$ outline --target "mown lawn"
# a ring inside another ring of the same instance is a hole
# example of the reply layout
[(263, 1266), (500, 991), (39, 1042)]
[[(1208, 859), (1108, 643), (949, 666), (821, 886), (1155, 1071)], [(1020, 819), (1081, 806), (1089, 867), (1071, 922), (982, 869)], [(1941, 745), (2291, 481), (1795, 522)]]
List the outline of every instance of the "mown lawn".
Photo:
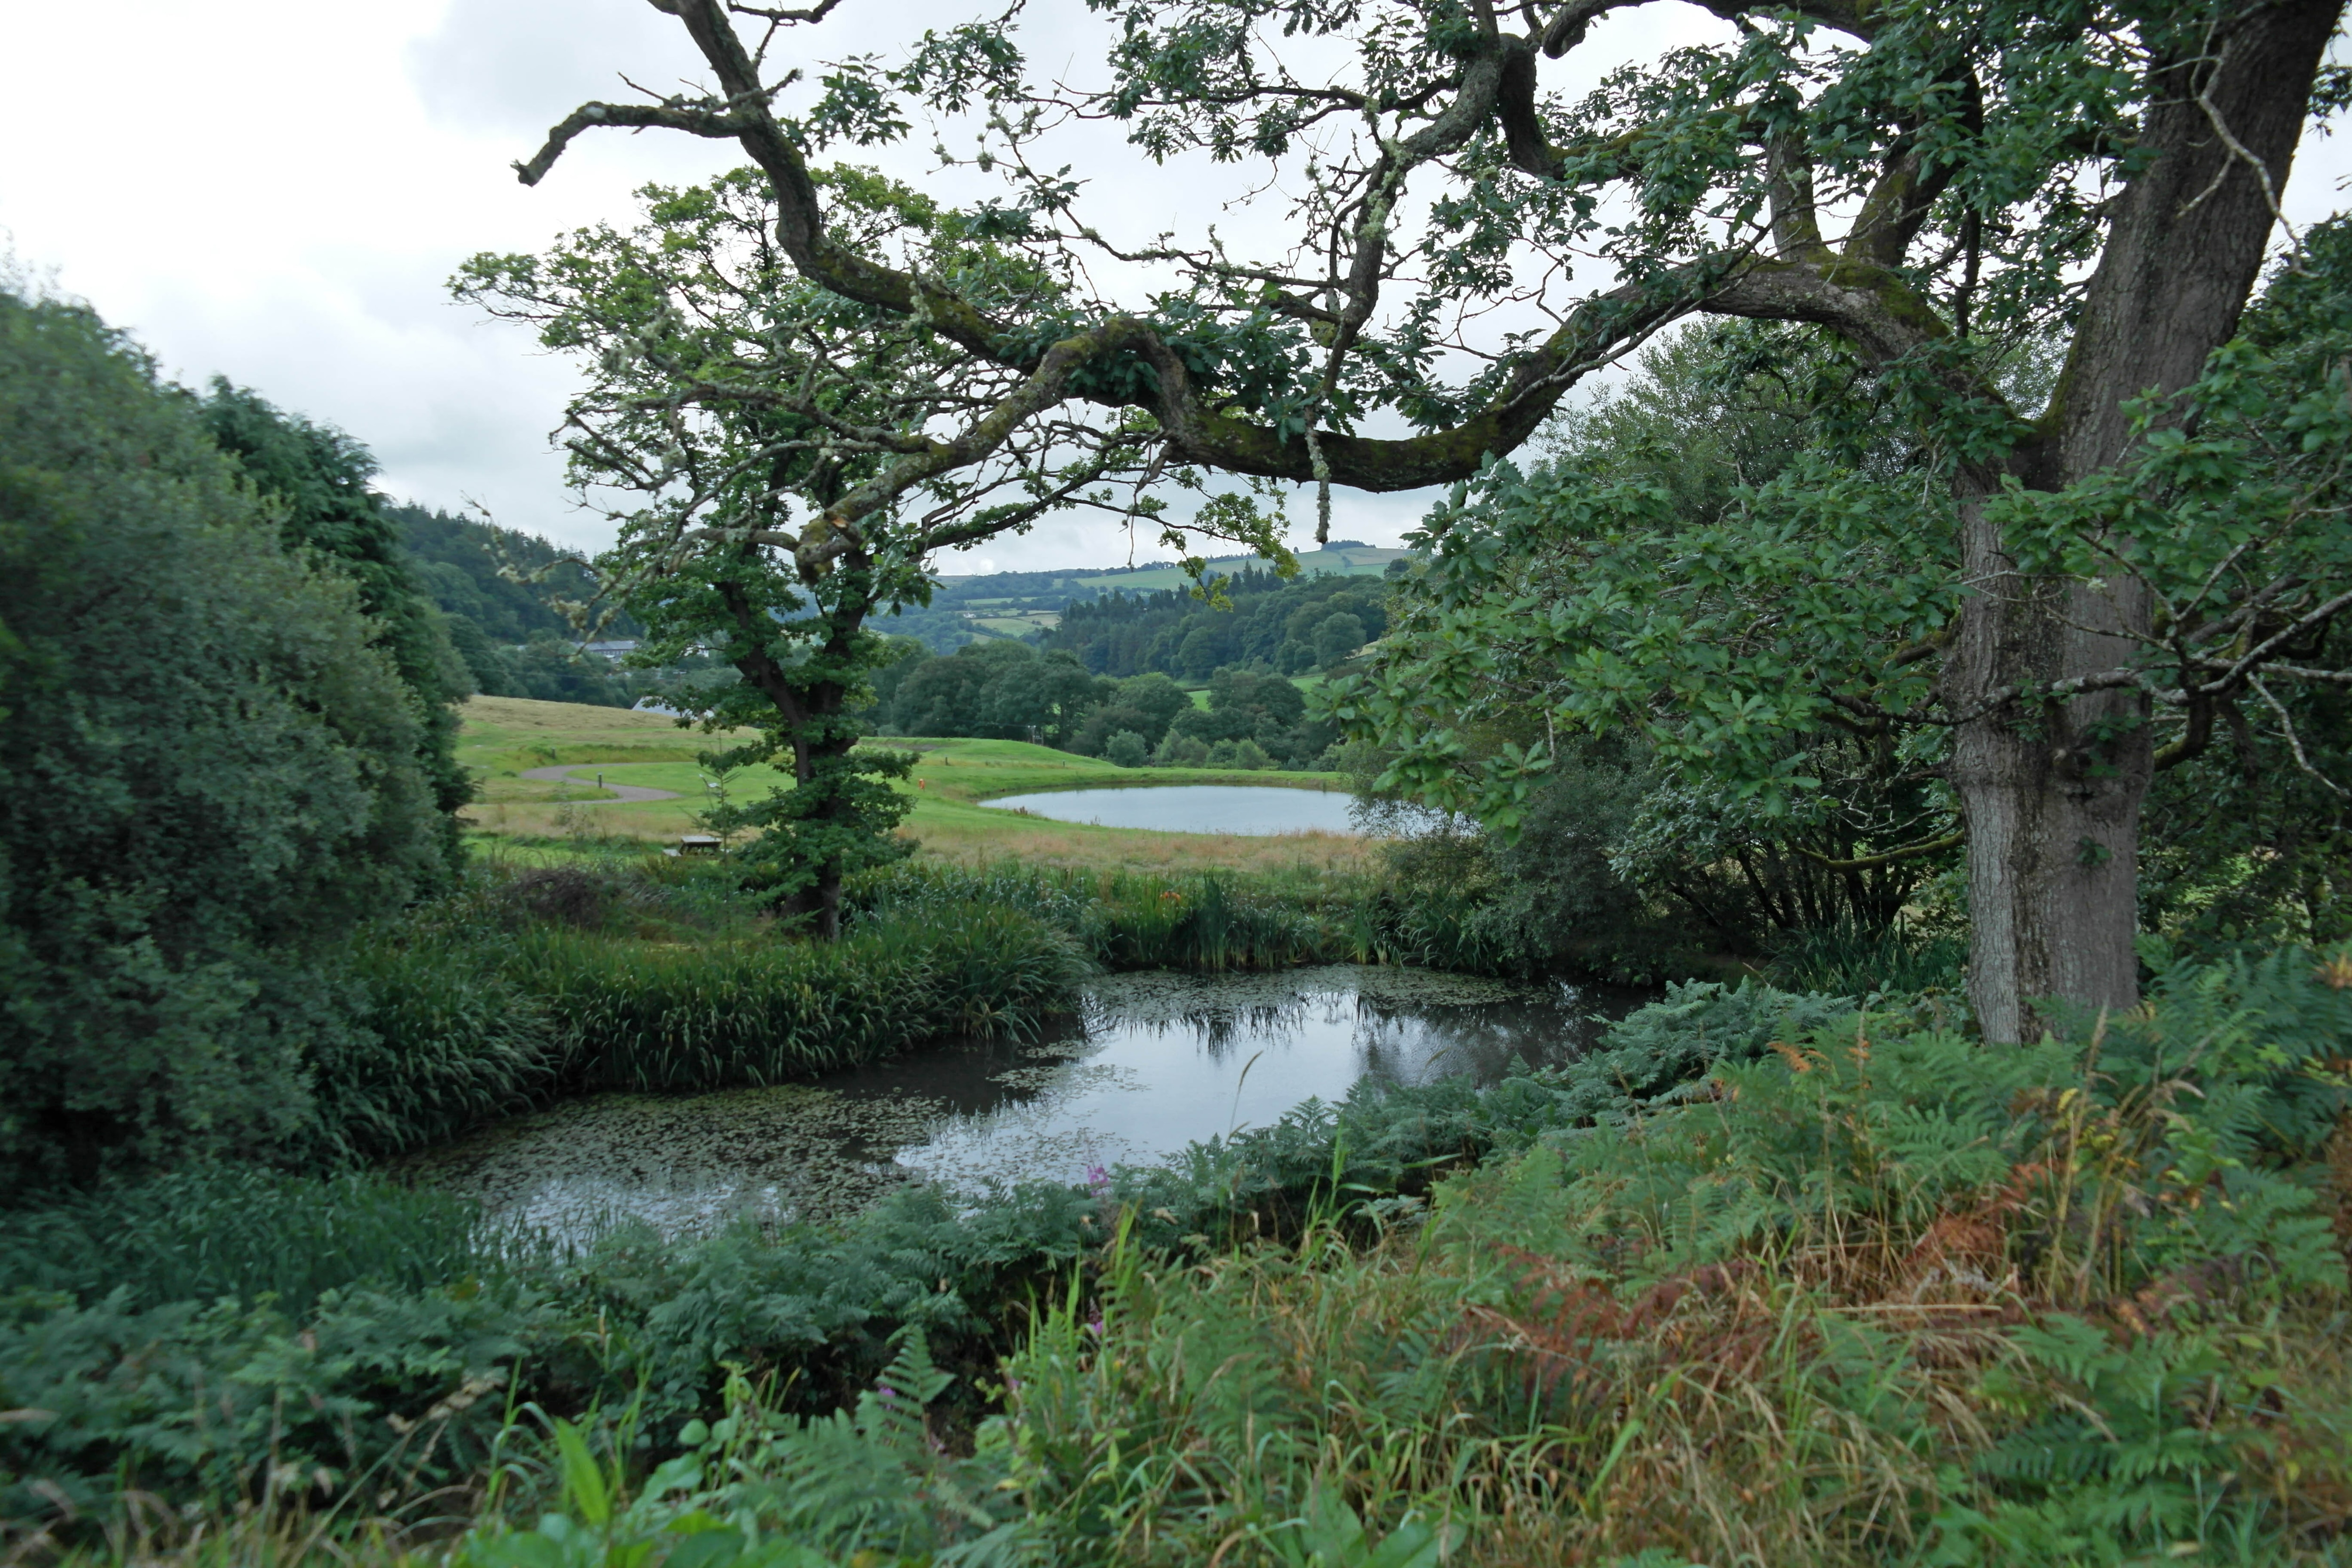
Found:
[[(876, 742), (918, 752), (919, 762), (902, 788), (917, 801), (901, 831), (919, 842), (923, 855), (974, 863), (1014, 857), (1033, 863), (1147, 870), (1213, 867), (1258, 870), (1352, 868), (1367, 853), (1364, 841), (1345, 835), (1307, 834), (1276, 837), (1150, 832), (1050, 822), (979, 805), (1003, 795), (1054, 790), (1186, 784), (1241, 784), (1330, 790), (1339, 781), (1328, 773), (1179, 768), (1133, 770), (1022, 742), (913, 738)], [(470, 826), (491, 838), (526, 841), (623, 839), (665, 842), (696, 830), (693, 817), (715, 794), (694, 754), (721, 742), (656, 715), (582, 705), (478, 697), (466, 704), (459, 755), (478, 775), (478, 802), (465, 815)], [(756, 798), (782, 781), (773, 769), (739, 770), (724, 782), (732, 799)], [(597, 773), (608, 783), (674, 791), (678, 799), (619, 803), (593, 784)], [(570, 763), (590, 774), (575, 782), (526, 779), (524, 771)]]

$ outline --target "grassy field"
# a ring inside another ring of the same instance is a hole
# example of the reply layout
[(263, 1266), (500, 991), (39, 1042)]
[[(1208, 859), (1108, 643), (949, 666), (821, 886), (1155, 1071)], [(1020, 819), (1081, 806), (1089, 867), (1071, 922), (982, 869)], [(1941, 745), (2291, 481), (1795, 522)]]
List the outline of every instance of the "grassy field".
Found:
[[(1327, 574), (1359, 576), (1381, 576), (1391, 562), (1408, 557), (1410, 552), (1402, 549), (1368, 546), (1344, 546), (1297, 552), (1302, 577)], [(1170, 588), (1190, 588), (1191, 580), (1179, 564), (1165, 563), (1138, 571), (1075, 577), (1079, 584), (1137, 595)], [(1255, 556), (1212, 557), (1210, 565), (1221, 573), (1236, 572), (1250, 564), (1265, 571), (1269, 564)]]
[[(1017, 793), (1141, 784), (1239, 784), (1336, 788), (1332, 774), (1178, 768), (1133, 770), (1025, 742), (963, 739), (880, 742), (918, 752), (921, 758), (905, 787), (917, 802), (901, 832), (919, 842), (923, 855), (976, 865), (1011, 856), (1037, 864), (1153, 871), (1212, 868), (1263, 871), (1352, 868), (1363, 860), (1369, 847), (1349, 835), (1309, 834), (1262, 837), (1162, 833), (1051, 822), (986, 807), (978, 803)], [(583, 705), (477, 696), (465, 706), (459, 756), (478, 776), (478, 802), (465, 813), (469, 827), (494, 839), (515, 841), (622, 839), (666, 843), (695, 829), (694, 817), (715, 795), (694, 755), (719, 742), (660, 716)], [(744, 769), (724, 781), (732, 799), (756, 798), (782, 781), (772, 769)], [(608, 783), (672, 791), (676, 799), (623, 803), (593, 782), (599, 773)], [(527, 771), (566, 764), (589, 775), (576, 780), (533, 780)]]

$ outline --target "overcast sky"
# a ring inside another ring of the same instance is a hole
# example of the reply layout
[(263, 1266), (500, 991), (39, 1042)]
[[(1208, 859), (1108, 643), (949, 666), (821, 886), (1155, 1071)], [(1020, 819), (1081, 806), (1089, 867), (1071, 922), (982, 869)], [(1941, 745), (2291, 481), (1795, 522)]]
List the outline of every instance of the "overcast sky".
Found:
[[(289, 408), (344, 427), (375, 450), (388, 494), (448, 509), (478, 502), (500, 521), (589, 547), (606, 542), (603, 521), (572, 508), (547, 438), (573, 378), (521, 333), (449, 302), (445, 279), (474, 251), (537, 249), (567, 227), (630, 218), (632, 189), (649, 180), (691, 181), (729, 166), (730, 147), (659, 132), (590, 136), (535, 190), (520, 185), (508, 165), (534, 150), (545, 128), (583, 99), (627, 97), (616, 72), (659, 89), (699, 74), (677, 23), (636, 0), (149, 0), (85, 6), (14, 3), (0, 6), (0, 242), (23, 267), (135, 332), (174, 377), (193, 384), (222, 373)], [(951, 572), (1108, 563), (1128, 557), (1127, 536), (1099, 522), (1068, 521), (942, 564)], [(956, 0), (853, 0), (811, 37), (817, 57), (881, 50), (934, 23), (977, 14)], [(1206, 188), (1202, 170), (1153, 171), (1110, 146), (1085, 149), (1129, 173), (1097, 186), (1103, 227), (1126, 219), (1143, 238)], [(2352, 142), (2307, 142), (2290, 192), (2290, 215), (2304, 222), (2343, 205)], [(1696, 10), (1666, 4), (1622, 14), (1605, 47), (1579, 72), (1717, 26)], [(1088, 75), (1092, 28), (1066, 0), (1040, 12), (1024, 39), (1036, 61)], [(1334, 535), (1392, 543), (1418, 517), (1422, 498), (1370, 498), (1339, 492)], [(919, 129), (913, 147), (880, 158), (908, 174), (923, 168), (929, 135)], [(1225, 229), (1274, 219), (1265, 211), (1222, 215)], [(1312, 503), (1291, 509), (1299, 533), (1312, 531)]]

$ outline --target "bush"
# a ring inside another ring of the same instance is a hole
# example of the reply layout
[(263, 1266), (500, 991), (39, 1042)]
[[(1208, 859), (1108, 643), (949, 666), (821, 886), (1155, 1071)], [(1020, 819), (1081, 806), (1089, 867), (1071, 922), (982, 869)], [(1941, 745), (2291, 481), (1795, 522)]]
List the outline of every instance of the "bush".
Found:
[(1121, 731), (1110, 736), (1102, 753), (1108, 762), (1124, 768), (1140, 768), (1150, 761), (1149, 745), (1141, 735), (1132, 731)]
[(1164, 739), (1152, 758), (1154, 764), (1164, 767), (1201, 767), (1208, 765), (1212, 751), (1207, 743), (1196, 738), (1177, 733), (1171, 731)]
[(345, 1037), (344, 997), (321, 963), (362, 917), (403, 905), (446, 873), (442, 825), (421, 760), (428, 752), (415, 707), (351, 582), (281, 550), (273, 519), (145, 357), (82, 309), (0, 291), (0, 1198), (34, 1185), (206, 1159), (263, 1156), (310, 1124), (304, 1047)]

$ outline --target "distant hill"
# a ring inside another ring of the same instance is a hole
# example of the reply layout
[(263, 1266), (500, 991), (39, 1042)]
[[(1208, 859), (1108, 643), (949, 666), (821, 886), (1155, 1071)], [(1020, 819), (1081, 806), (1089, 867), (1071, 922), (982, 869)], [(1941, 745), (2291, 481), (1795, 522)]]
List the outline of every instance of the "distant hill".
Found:
[[(1110, 593), (1139, 598), (1191, 586), (1182, 568), (1171, 563), (1152, 563), (1131, 567), (942, 576), (930, 606), (876, 621), (877, 630), (914, 638), (936, 653), (946, 653), (968, 642), (993, 638), (1028, 638), (1054, 630), (1069, 603), (1095, 601)], [(1301, 577), (1331, 576), (1379, 577), (1410, 552), (1339, 541), (1323, 549), (1299, 553)], [(1271, 572), (1271, 563), (1251, 554), (1210, 559), (1210, 574), (1237, 576)]]

